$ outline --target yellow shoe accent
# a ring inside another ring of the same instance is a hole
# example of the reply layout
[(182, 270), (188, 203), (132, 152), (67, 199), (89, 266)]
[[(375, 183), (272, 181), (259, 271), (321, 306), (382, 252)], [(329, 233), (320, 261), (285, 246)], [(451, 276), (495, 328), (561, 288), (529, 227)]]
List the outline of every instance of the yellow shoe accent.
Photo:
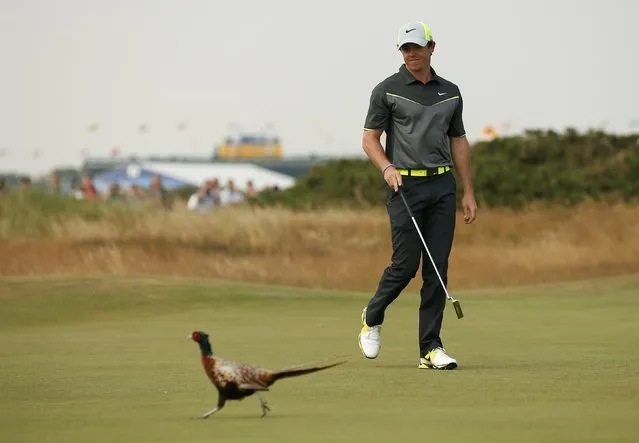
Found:
[(381, 347), (381, 325), (370, 327), (366, 324), (366, 308), (364, 308), (361, 318), (362, 322), (362, 326), (360, 334), (358, 336), (358, 341), (359, 347), (364, 356), (369, 359), (376, 358)]
[(420, 362), (418, 366), (419, 369), (435, 369), (434, 365), (430, 362), (429, 353), (424, 357), (420, 358)]
[[(362, 326), (361, 333), (366, 333), (370, 331), (372, 329), (366, 323), (366, 312), (367, 308), (366, 306), (363, 310), (361, 318), (362, 322)], [(382, 332), (381, 331), (381, 325), (380, 325), (377, 327), (378, 331)]]
[[(451, 357), (448, 356), (442, 348), (436, 348), (431, 351), (421, 358), (418, 367), (420, 369), (455, 369), (457, 366), (457, 361)], [(437, 364), (433, 363), (437, 359)]]

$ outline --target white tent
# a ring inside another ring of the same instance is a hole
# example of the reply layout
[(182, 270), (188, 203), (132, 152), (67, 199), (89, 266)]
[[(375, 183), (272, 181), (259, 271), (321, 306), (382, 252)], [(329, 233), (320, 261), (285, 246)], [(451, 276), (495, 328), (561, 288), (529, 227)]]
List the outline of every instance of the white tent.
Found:
[(225, 186), (229, 179), (233, 180), (237, 189), (245, 191), (248, 181), (252, 181), (255, 189), (259, 192), (265, 188), (276, 186), (280, 189), (285, 189), (291, 187), (295, 184), (295, 179), (290, 176), (252, 164), (242, 163), (181, 163), (159, 162), (140, 162), (139, 167), (160, 175), (165, 175), (195, 186), (201, 186), (205, 181), (217, 178), (221, 186)]

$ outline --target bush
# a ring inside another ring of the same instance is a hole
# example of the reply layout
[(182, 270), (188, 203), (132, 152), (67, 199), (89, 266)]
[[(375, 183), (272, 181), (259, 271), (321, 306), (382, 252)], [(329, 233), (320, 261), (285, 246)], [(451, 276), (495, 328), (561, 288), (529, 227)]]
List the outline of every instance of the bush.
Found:
[[(562, 134), (552, 131), (528, 130), (522, 135), (476, 143), (472, 148), (473, 179), (478, 203), (483, 206), (519, 208), (532, 202), (552, 204), (573, 205), (587, 200), (604, 201), (636, 201), (639, 194), (639, 135), (610, 135), (597, 130), (581, 134), (571, 128)], [(277, 205), (297, 209), (346, 206), (354, 209), (384, 204), (387, 187), (379, 172), (367, 158), (329, 161), (313, 168), (307, 176), (300, 178), (295, 186), (283, 191), (262, 193), (252, 204), (264, 206)], [(458, 179), (458, 200), (462, 198), (461, 181)]]

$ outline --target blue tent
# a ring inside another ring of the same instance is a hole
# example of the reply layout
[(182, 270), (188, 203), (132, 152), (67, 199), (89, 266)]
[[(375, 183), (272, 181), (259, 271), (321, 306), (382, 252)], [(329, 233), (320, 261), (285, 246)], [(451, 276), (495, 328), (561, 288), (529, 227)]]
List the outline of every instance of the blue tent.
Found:
[[(93, 177), (94, 186), (99, 193), (103, 193), (107, 191), (112, 183), (118, 183), (121, 189), (127, 189), (136, 184), (144, 188), (149, 188), (151, 184), (152, 178), (156, 173), (134, 164), (130, 164), (105, 171), (98, 174)], [(189, 186), (189, 183), (161, 174), (157, 174), (160, 176), (161, 182), (163, 188), (169, 190), (180, 188), (185, 186)]]

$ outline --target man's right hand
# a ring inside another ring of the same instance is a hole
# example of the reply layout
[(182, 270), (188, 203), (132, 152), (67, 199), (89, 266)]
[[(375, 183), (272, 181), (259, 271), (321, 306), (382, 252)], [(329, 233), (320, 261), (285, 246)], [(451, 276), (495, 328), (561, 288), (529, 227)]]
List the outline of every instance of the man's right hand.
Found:
[(400, 186), (402, 186), (402, 177), (398, 170), (393, 166), (389, 166), (384, 172), (383, 176), (388, 185), (396, 191), (394, 192), (398, 192)]

